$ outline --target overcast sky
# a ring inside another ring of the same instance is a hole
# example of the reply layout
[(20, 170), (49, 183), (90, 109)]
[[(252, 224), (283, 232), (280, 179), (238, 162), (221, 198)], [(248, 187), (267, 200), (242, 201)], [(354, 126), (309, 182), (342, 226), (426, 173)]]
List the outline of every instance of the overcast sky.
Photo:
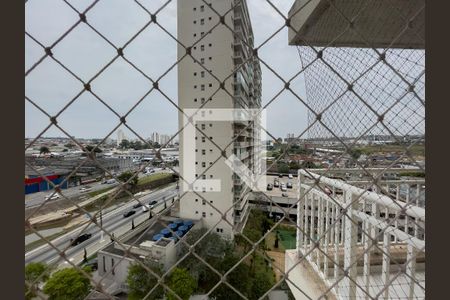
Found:
[[(54, 56), (83, 80), (87, 81), (115, 56), (116, 51), (85, 24), (80, 24), (59, 43), (53, 49)], [(55, 115), (83, 88), (81, 83), (51, 59), (46, 59), (26, 77), (26, 95), (51, 115)], [(150, 89), (150, 82), (120, 57), (92, 82), (92, 90), (122, 116)], [(87, 14), (88, 22), (115, 45), (121, 48), (148, 20), (148, 14), (133, 1), (110, 0), (97, 3)], [(157, 78), (176, 62), (176, 42), (153, 23), (125, 48), (124, 55), (150, 77)], [(60, 126), (76, 137), (105, 137), (119, 122), (118, 117), (89, 93), (84, 93), (58, 117)], [(33, 0), (26, 3), (26, 31), (44, 45), (50, 45), (78, 20), (78, 14), (61, 0)], [(151, 92), (129, 116), (127, 123), (145, 139), (153, 132), (172, 134), (178, 130), (177, 109), (158, 92)], [(284, 92), (267, 108), (267, 128), (275, 136), (286, 137), (287, 132), (299, 134), (306, 128), (307, 118), (306, 109), (290, 92)], [(300, 70), (300, 62), (296, 48), (288, 45), (286, 27), (259, 50), (260, 57), (287, 81)], [(250, 14), (257, 47), (283, 25), (283, 19), (266, 1), (248, 0)], [(48, 118), (26, 101), (26, 137), (36, 137), (49, 123)], [(269, 70), (262, 65), (263, 105), (270, 101), (283, 87), (283, 83)], [(176, 37), (176, 1), (172, 0), (158, 15), (158, 22)], [(177, 67), (161, 78), (160, 87), (169, 98), (177, 103)], [(26, 71), (44, 54), (41, 47), (26, 36)], [(165, 0), (139, 0), (149, 11), (155, 12)], [(286, 15), (294, 0), (272, 0), (274, 4)], [(304, 78), (300, 77), (291, 83), (291, 87), (304, 98)], [(84, 10), (92, 1), (69, 1), (78, 10)], [(63, 136), (62, 132), (53, 127), (43, 136)], [(136, 138), (129, 131), (123, 130), (129, 139)], [(117, 136), (115, 132), (111, 136), (114, 140)]]

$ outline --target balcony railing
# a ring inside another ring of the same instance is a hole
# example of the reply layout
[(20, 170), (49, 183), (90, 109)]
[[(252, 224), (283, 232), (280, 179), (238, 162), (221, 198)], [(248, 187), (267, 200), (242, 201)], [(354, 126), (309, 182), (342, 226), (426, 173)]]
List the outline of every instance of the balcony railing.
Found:
[[(383, 182), (374, 187), (372, 183), (361, 181), (350, 184), (337, 179), (332, 179), (301, 169), (298, 177), (300, 189), (297, 211), (297, 256), (306, 258), (314, 270), (339, 299), (357, 299), (357, 290), (373, 291), (387, 299), (391, 296), (410, 299), (423, 297), (425, 276), (423, 271), (425, 263), (425, 209), (417, 205), (421, 201), (419, 195), (413, 202), (410, 196), (411, 190), (415, 190), (418, 196), (425, 185), (425, 180), (392, 180), (387, 183)], [(399, 287), (392, 287), (392, 281), (399, 280)]]

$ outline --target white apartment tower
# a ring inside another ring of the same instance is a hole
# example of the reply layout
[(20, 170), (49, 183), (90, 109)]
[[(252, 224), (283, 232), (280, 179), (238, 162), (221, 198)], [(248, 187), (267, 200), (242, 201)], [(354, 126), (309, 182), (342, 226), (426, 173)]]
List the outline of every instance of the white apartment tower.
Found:
[(125, 135), (122, 129), (118, 129), (117, 134), (117, 146), (119, 146), (124, 139), (126, 139)]
[[(244, 109), (261, 107), (261, 72), (259, 61), (253, 55), (254, 39), (246, 0), (209, 0), (205, 2), (201, 0), (178, 0), (178, 40), (186, 47), (190, 47), (190, 55), (186, 55), (186, 50), (182, 45), (178, 45), (178, 103), (181, 109)], [(180, 214), (181, 218), (202, 219), (208, 227), (214, 227), (214, 231), (226, 237), (233, 237), (233, 233), (245, 219), (248, 212), (249, 187), (226, 165), (224, 155), (228, 157), (233, 153), (253, 172), (261, 173), (259, 161), (253, 157), (260, 154), (260, 140), (259, 131), (255, 130), (256, 125), (251, 121), (203, 121), (195, 124), (204, 134), (196, 131), (195, 136), (195, 175), (197, 179), (220, 179), (220, 191), (199, 190), (194, 192), (181, 189)], [(183, 130), (180, 134), (180, 171), (182, 175), (188, 163), (183, 154), (186, 146), (183, 141)], [(183, 128), (183, 115), (179, 113), (179, 128)], [(226, 150), (223, 154), (218, 147)], [(224, 222), (222, 215), (226, 218)]]

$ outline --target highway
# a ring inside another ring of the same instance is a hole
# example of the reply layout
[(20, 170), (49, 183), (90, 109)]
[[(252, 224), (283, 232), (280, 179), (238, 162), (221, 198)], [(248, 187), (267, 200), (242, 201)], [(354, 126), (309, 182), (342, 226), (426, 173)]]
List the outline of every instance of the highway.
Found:
[[(104, 189), (110, 187), (114, 187), (120, 184), (117, 183), (109, 184), (101, 184), (101, 182), (95, 182), (91, 183), (68, 188), (66, 189), (62, 189), (62, 194), (66, 197), (72, 199), (79, 198), (81, 201), (84, 197), (82, 196), (88, 197), (89, 193)], [(48, 191), (39, 192), (25, 195), (25, 207), (26, 209), (38, 206), (45, 202), (45, 196), (53, 194), (53, 189)], [(154, 173), (148, 174), (139, 173), (137, 178), (140, 178), (154, 174), (159, 173), (171, 173), (171, 170), (159, 170)], [(80, 190), (83, 187), (88, 187), (92, 188), (88, 191), (84, 192)], [(65, 198), (61, 197), (58, 199), (46, 201), (49, 203), (56, 201), (62, 200)]]
[[(57, 265), (64, 264), (65, 260), (60, 257), (58, 252), (68, 249), (65, 253), (67, 258), (74, 263), (78, 263), (82, 260), (84, 253), (84, 249), (86, 249), (88, 257), (102, 248), (110, 242), (110, 237), (106, 234), (101, 232), (100, 228), (92, 223), (86, 228), (86, 224), (82, 225), (68, 233), (51, 241), (52, 243), (59, 251), (55, 249), (48, 244), (43, 245), (26, 253), (25, 254), (25, 264), (32, 262), (43, 262), (50, 264), (58, 261)], [(135, 227), (145, 220), (149, 218), (149, 212), (143, 212), (142, 207), (134, 209), (137, 213), (127, 218), (122, 215), (127, 211), (133, 209), (133, 205), (137, 204), (137, 201), (133, 200), (128, 203), (110, 212), (104, 214), (102, 218), (103, 228), (110, 233), (114, 233), (114, 237), (118, 237), (131, 230), (131, 223), (134, 218)], [(158, 213), (164, 209), (163, 197), (169, 206), (173, 198), (178, 195), (178, 191), (173, 185), (137, 198), (145, 205), (154, 200), (159, 203), (152, 209), (152, 213)], [(70, 239), (74, 238), (83, 233), (92, 233), (91, 238), (76, 246), (70, 247)], [(99, 217), (97, 219), (99, 223)]]

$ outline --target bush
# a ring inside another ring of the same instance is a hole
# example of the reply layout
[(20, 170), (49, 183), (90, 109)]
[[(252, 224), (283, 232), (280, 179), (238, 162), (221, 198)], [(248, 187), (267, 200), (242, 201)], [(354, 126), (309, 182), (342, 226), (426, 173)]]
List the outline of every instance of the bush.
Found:
[(55, 272), (50, 278), (45, 285), (43, 290), (45, 294), (49, 295), (49, 300), (60, 300), (58, 299), (73, 300), (84, 299), (88, 295), (91, 288), (90, 280), (84, 276), (85, 275), (75, 268), (66, 268)]

